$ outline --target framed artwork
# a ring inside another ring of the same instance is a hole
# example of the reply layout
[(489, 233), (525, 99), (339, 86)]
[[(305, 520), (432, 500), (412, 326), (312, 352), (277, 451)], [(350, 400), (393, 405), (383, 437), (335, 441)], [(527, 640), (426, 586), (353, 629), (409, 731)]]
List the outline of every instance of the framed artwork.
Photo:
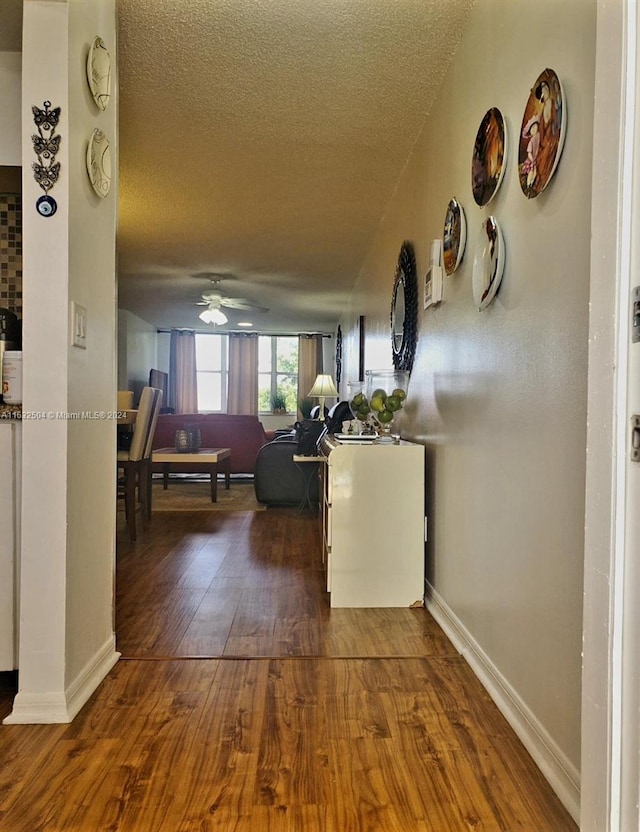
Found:
[(502, 280), (505, 258), (505, 249), (503, 235), (495, 217), (491, 216), (483, 220), (477, 241), (473, 266), (472, 279), (472, 287), (474, 300), (479, 310), (483, 310), (493, 301)]
[(336, 353), (335, 357), (336, 363), (336, 386), (340, 384), (342, 369), (342, 355), (343, 343), (341, 326), (338, 325), (336, 337)]
[(486, 206), (495, 195), (501, 184), (506, 166), (507, 146), (507, 138), (504, 118), (500, 110), (494, 107), (486, 112), (479, 127), (474, 144), (472, 160), (472, 191), (475, 202), (482, 207)]
[(463, 208), (454, 197), (449, 203), (445, 217), (443, 237), (443, 263), (446, 274), (450, 276), (456, 271), (462, 260), (466, 243), (466, 220)]
[(365, 317), (360, 315), (358, 324), (359, 344), (359, 365), (358, 380), (363, 383), (365, 379), (365, 364), (364, 360), (365, 338)]
[(520, 133), (518, 157), (518, 172), (521, 189), (527, 198), (535, 198), (545, 189), (554, 174), (558, 164), (565, 139), (567, 115), (566, 104), (561, 83), (555, 72), (547, 67), (537, 78), (532, 88), (524, 111)]

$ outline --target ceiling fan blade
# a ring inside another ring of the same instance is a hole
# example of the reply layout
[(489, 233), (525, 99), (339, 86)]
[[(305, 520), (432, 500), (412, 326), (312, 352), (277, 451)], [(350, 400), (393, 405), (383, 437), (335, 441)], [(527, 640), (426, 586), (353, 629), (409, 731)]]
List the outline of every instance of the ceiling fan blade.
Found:
[(269, 312), (268, 308), (261, 307), (241, 298), (235, 298), (223, 297), (221, 300), (221, 305), (228, 308), (246, 311), (252, 311)]
[(204, 292), (202, 295), (202, 300), (207, 303), (219, 303), (222, 301), (223, 297), (220, 291), (215, 290), (215, 291)]
[[(269, 309), (252, 303), (248, 300), (243, 298), (229, 297), (225, 296), (216, 285), (215, 288), (202, 294), (202, 300), (195, 303), (199, 305), (207, 306), (214, 305), (218, 308), (222, 306), (230, 309), (253, 312), (268, 312)], [(217, 281), (210, 281), (215, 284)]]

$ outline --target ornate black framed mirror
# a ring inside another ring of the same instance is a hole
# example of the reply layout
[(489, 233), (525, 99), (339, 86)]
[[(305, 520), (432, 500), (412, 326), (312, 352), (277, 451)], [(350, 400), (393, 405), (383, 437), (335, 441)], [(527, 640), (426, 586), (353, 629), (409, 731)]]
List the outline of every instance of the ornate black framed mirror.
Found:
[(400, 354), (403, 348), (405, 335), (404, 331), (405, 309), (404, 280), (396, 280), (394, 283), (391, 313), (392, 347), (395, 354)]
[(401, 248), (397, 263), (393, 286), (390, 318), (393, 362), (395, 369), (411, 372), (416, 349), (418, 316), (418, 297), (417, 274), (415, 255), (412, 243), (408, 241), (404, 241)]

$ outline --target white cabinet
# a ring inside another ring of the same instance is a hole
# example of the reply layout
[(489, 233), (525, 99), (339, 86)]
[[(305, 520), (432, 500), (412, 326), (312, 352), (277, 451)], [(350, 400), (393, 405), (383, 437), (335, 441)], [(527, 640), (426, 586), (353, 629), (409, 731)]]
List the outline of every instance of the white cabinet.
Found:
[(21, 427), (20, 422), (0, 419), (0, 671), (14, 670), (17, 666), (16, 644), (17, 636), (17, 620), (16, 595), (18, 560), (17, 556), (19, 536)]
[(327, 459), (323, 474), (322, 500), (323, 550), (331, 607), (407, 607), (422, 600), (424, 593), (424, 446), (403, 441), (399, 445), (328, 441), (322, 447)]

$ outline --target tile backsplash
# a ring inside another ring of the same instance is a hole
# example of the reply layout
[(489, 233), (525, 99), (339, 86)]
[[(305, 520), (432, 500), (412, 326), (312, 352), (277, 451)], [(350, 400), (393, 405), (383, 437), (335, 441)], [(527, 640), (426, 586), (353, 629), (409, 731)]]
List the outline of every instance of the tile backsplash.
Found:
[(22, 319), (22, 200), (20, 195), (12, 194), (0, 194), (0, 307), (9, 309)]

